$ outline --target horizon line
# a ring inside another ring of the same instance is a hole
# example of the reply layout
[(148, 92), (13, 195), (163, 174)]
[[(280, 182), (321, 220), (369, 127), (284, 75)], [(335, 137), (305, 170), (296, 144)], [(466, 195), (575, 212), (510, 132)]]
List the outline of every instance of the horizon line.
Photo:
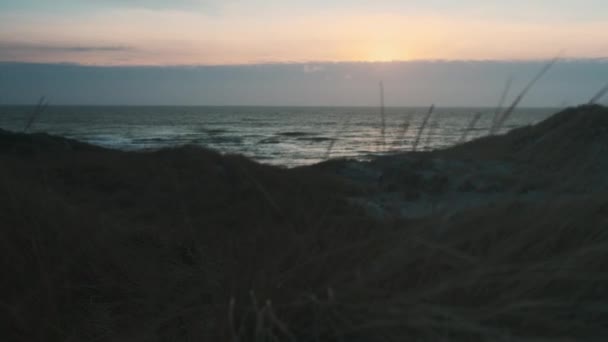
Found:
[[(275, 104), (271, 105), (250, 105), (236, 104), (232, 105), (222, 104), (190, 104), (186, 105), (172, 104), (60, 104), (49, 103), (49, 107), (232, 107), (255, 108), (379, 108), (379, 106), (369, 105), (279, 105)], [(441, 108), (456, 109), (495, 109), (495, 106), (473, 105), (466, 106), (462, 105), (435, 105), (433, 106), (437, 109)], [(517, 107), (520, 109), (555, 109), (575, 107), (581, 106), (586, 104), (582, 103), (581, 104), (562, 106), (549, 106), (551, 105), (539, 106), (531, 105)], [(385, 108), (399, 109), (403, 108), (428, 109), (429, 105), (393, 105), (385, 106)], [(26, 107), (37, 106), (34, 102), (30, 103), (0, 103), (0, 107)], [(604, 105), (602, 102), (597, 104)]]
[[(375, 61), (366, 61), (362, 60), (346, 61), (317, 60), (305, 61), (271, 61), (263, 62), (215, 64), (98, 64), (71, 62), (48, 62), (36, 61), (0, 60), (0, 64), (8, 65), (10, 64), (33, 65), (66, 66), (88, 67), (109, 68), (126, 68), (130, 67), (137, 68), (165, 68), (230, 67), (263, 66), (282, 65), (300, 65), (323, 64), (329, 65), (348, 64), (358, 64), (362, 65), (369, 64), (396, 64), (419, 63), (518, 63), (545, 62), (555, 57), (548, 57), (546, 58), (536, 58), (524, 59), (520, 58), (500, 59), (440, 59), (442, 58), (428, 59), (394, 60), (386, 61), (379, 60)], [(603, 57), (578, 57), (560, 58), (560, 63), (569, 62), (579, 62), (583, 61), (598, 62), (608, 62), (608, 56)]]

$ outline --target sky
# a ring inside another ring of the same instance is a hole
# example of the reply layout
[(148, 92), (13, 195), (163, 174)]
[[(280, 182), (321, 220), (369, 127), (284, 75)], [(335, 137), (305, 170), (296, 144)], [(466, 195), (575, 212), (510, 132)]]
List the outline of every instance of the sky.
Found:
[[(530, 104), (552, 104), (556, 101), (578, 101), (607, 81), (608, 33), (608, 0), (513, 0), (507, 1), (455, 0), (309, 0), (305, 1), (267, 0), (2, 0), (0, 5), (0, 101), (7, 103), (25, 102), (43, 92), (52, 94), (61, 103), (219, 104), (307, 104), (311, 105), (374, 104), (370, 96), (362, 97), (383, 78), (393, 80), (392, 90), (400, 93), (396, 105), (421, 105), (434, 99), (447, 104), (489, 104), (494, 100), (489, 94), (481, 99), (479, 93), (498, 93), (510, 76), (523, 83), (535, 67), (559, 54), (569, 62), (545, 81), (544, 88), (553, 90), (530, 98)], [(115, 94), (108, 84), (124, 91)], [(141, 80), (153, 80), (164, 84), (151, 84)], [(22, 93), (16, 93), (14, 84), (19, 84)], [(569, 76), (574, 70), (581, 70), (575, 77)], [(58, 89), (44, 84), (62, 85)], [(285, 93), (291, 89), (301, 94)], [(182, 88), (182, 96), (174, 90)], [(196, 88), (183, 89), (186, 84)], [(429, 77), (423, 81), (416, 76)]]
[(520, 0), (500, 1), (478, 0), (367, 0), (310, 0), (304, 1), (278, 0), (4, 0), (0, 4), (0, 61), (65, 62), (101, 65), (189, 65), (246, 64), (276, 62), (369, 61), (432, 59), (529, 59), (550, 58), (562, 49), (570, 58), (608, 57), (608, 2), (604, 0)]

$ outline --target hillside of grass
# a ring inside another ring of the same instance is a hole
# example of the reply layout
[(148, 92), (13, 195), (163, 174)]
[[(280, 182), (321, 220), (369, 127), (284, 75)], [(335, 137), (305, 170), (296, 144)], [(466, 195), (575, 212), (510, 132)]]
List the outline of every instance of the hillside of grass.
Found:
[(602, 340), (608, 337), (608, 200), (607, 183), (608, 109), (596, 105), (568, 109), (541, 123), (503, 135), (484, 138), (446, 150), (393, 155), (366, 162), (336, 160), (309, 167), (286, 169), (259, 164), (246, 158), (189, 146), (150, 152), (124, 152), (105, 149), (50, 135), (0, 131), (0, 265), (3, 275), (0, 284), (0, 332), (4, 341), (481, 341)]

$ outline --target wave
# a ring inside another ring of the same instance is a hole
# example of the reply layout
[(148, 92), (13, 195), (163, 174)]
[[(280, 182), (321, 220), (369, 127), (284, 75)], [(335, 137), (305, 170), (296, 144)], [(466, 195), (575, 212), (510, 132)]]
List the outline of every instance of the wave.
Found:
[(280, 136), (291, 137), (300, 137), (314, 135), (316, 134), (310, 132), (296, 131), (290, 131), (286, 132), (281, 132), (276, 134)]
[(318, 136), (320, 137), (299, 137), (295, 140), (303, 141), (318, 142), (328, 142), (338, 140), (338, 139), (326, 137), (322, 137)]

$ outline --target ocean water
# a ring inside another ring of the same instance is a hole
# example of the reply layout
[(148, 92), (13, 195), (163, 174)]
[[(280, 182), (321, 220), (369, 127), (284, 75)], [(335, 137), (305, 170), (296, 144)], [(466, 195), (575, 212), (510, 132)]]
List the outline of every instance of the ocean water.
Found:
[[(291, 167), (316, 163), (330, 157), (343, 157), (365, 159), (380, 153), (412, 150), (429, 108), (385, 108), (384, 132), (379, 108), (347, 107), (121, 107), (74, 106), (52, 106), (37, 117), (30, 128), (31, 132), (46, 132), (106, 147), (127, 150), (158, 149), (164, 147), (192, 144), (208, 147), (226, 153), (238, 153), (246, 155), (261, 162)], [(461, 141), (464, 132), (477, 113), (481, 113), (480, 119), (468, 135), (467, 141), (487, 134), (496, 110), (491, 108), (445, 108), (437, 107), (434, 111), (420, 137), (417, 150), (435, 149), (452, 145)], [(1, 106), (0, 111), (0, 128), (15, 131), (23, 131), (33, 110), (33, 106)], [(516, 110), (502, 128), (502, 132), (518, 127), (536, 123), (558, 111), (554, 108), (522, 108)]]

